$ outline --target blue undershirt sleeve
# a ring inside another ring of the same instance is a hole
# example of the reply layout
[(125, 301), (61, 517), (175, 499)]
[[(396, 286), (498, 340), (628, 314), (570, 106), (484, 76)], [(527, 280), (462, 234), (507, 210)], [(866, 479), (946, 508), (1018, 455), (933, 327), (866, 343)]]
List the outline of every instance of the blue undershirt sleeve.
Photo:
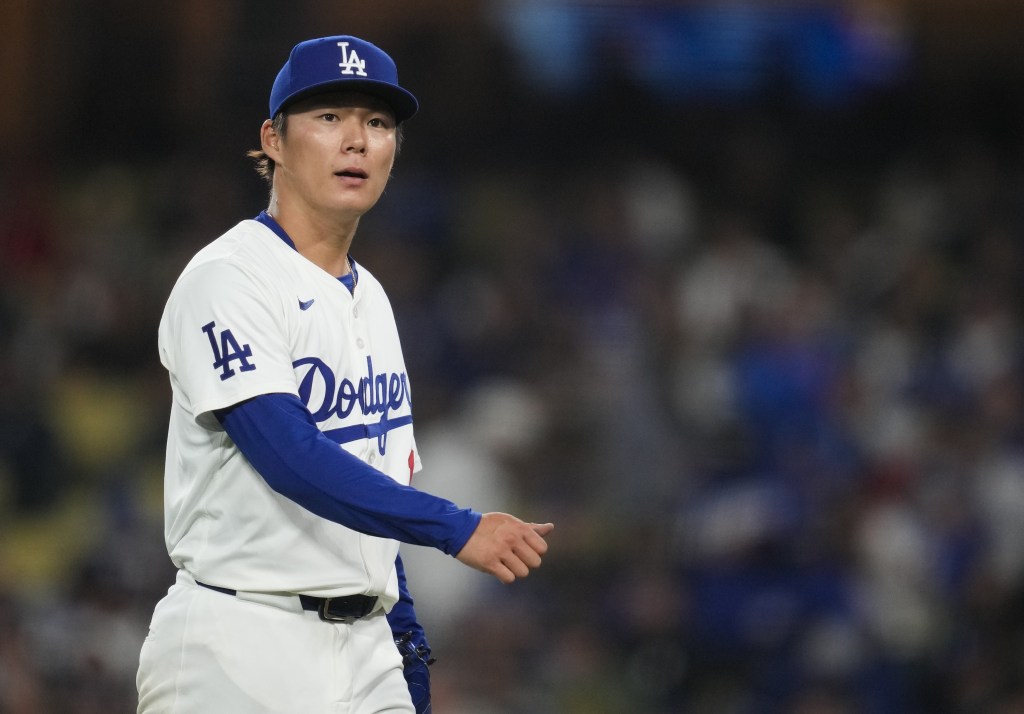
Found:
[(227, 434), (272, 489), (319, 516), (366, 534), (439, 549), (449, 555), (457, 555), (480, 522), (481, 514), (469, 509), (464, 509), (447, 500), (399, 483), (364, 462), (324, 436), (303, 403), (293, 394), (274, 393), (261, 395), (215, 413)]

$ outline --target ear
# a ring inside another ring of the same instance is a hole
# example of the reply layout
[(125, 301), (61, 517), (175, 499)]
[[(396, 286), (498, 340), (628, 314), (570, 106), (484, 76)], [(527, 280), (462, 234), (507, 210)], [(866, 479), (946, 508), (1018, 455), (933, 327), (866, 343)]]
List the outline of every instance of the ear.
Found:
[(261, 140), (261, 147), (264, 153), (275, 162), (279, 161), (281, 138), (280, 134), (275, 129), (272, 121), (268, 119), (263, 122), (260, 130)]

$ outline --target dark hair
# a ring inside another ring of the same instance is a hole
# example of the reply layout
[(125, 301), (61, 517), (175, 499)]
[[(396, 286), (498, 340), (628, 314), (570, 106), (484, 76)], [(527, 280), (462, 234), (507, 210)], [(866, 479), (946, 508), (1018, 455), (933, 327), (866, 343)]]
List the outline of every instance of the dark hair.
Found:
[[(262, 149), (255, 149), (247, 152), (247, 156), (255, 161), (257, 173), (272, 186), (275, 163)], [(272, 119), (272, 127), (279, 136), (285, 137), (287, 129), (287, 111), (281, 111)], [(396, 127), (396, 158), (400, 152), (402, 145), (404, 132), (402, 123), (398, 123)]]
[[(275, 166), (275, 162), (261, 149), (255, 149), (247, 152), (247, 156), (253, 159), (256, 164), (256, 170), (259, 175), (270, 184), (272, 183)], [(280, 136), (285, 136), (287, 127), (287, 113), (282, 111), (275, 116), (272, 121), (272, 125), (276, 133)]]

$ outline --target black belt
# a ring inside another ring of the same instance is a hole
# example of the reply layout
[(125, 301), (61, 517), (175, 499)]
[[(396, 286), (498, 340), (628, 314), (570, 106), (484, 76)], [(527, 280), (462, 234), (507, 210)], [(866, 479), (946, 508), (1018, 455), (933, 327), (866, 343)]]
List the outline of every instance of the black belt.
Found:
[[(297, 594), (303, 610), (317, 612), (321, 620), (329, 622), (350, 622), (364, 617), (373, 611), (377, 603), (377, 597), (360, 594), (337, 597), (323, 598), (301, 594)], [(197, 580), (196, 584), (207, 589), (233, 596), (237, 595), (237, 590), (207, 584)]]

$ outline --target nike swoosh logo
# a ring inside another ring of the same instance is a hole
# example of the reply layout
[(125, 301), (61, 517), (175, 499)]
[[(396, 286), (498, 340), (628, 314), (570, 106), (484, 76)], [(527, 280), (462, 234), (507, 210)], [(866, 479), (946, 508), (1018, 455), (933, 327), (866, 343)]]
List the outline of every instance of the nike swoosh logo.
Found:
[(306, 301), (298, 300), (298, 303), (300, 310), (304, 311), (309, 309), (313, 304), (315, 302), (315, 298)]

